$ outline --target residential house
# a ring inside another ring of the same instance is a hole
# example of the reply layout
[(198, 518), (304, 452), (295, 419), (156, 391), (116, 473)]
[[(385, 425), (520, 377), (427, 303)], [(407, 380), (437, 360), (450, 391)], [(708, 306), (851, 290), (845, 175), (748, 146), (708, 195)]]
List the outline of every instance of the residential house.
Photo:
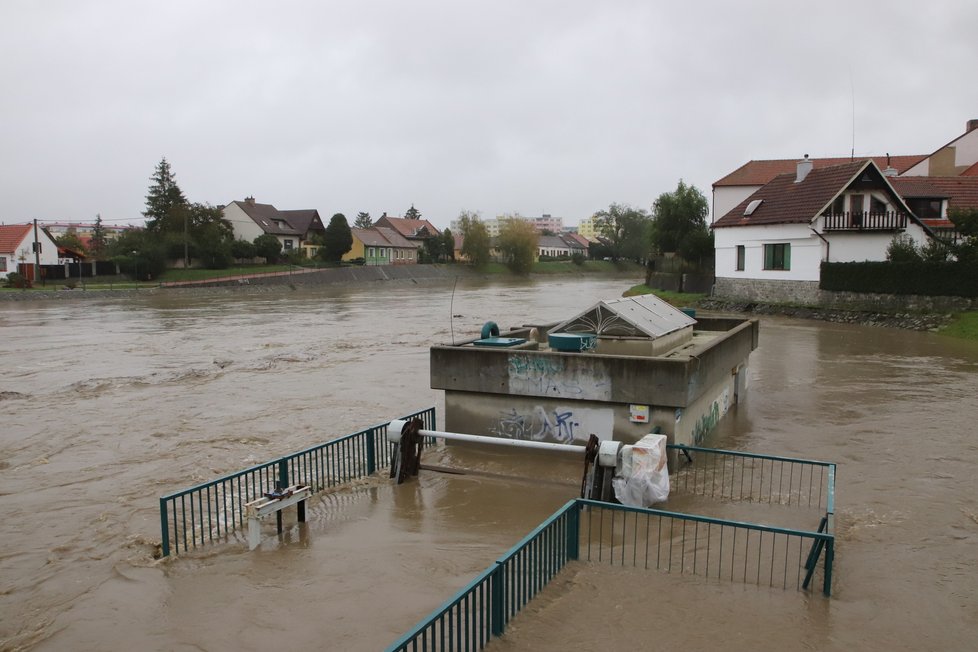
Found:
[[(714, 183), (711, 223), (722, 217), (748, 197), (778, 176), (795, 172), (797, 159), (779, 159), (777, 160), (751, 160)], [(894, 156), (870, 156), (878, 168), (887, 170), (889, 175), (904, 173), (927, 157), (923, 155)], [(853, 162), (852, 157), (842, 158), (808, 158), (814, 170)]]
[(588, 250), (588, 246), (585, 239), (575, 234), (562, 233), (554, 236), (543, 235), (539, 236), (538, 243), (538, 256), (547, 256), (557, 258), (566, 258), (578, 253), (587, 256)]
[(816, 168), (810, 158), (797, 162), (795, 173), (780, 174), (743, 200), (713, 223), (716, 257), (716, 294), (725, 297), (764, 301), (813, 301), (817, 298), (821, 262), (881, 261), (886, 259), (886, 251), (894, 236), (905, 234), (921, 245), (934, 234), (931, 229), (915, 216), (888, 178), (872, 159)]
[[(31, 223), (13, 225), (0, 225), (0, 278), (6, 278), (10, 273), (17, 272), (32, 280), (42, 277), (44, 266), (58, 265), (59, 261), (58, 246), (46, 230)], [(39, 261), (42, 270), (36, 270), (36, 265)]]
[(590, 241), (582, 235), (577, 233), (562, 233), (561, 238), (568, 244), (571, 249), (571, 256), (575, 253), (580, 253), (586, 257), (589, 255)]
[(234, 201), (223, 208), (223, 217), (231, 223), (235, 238), (251, 242), (256, 238), (265, 234), (273, 235), (280, 241), (284, 254), (301, 248), (310, 257), (319, 249), (313, 242), (313, 236), (325, 234), (325, 228), (317, 210), (311, 209), (280, 211), (270, 204), (258, 204), (252, 196), (242, 201)]
[(546, 256), (555, 258), (564, 257), (569, 257), (571, 254), (571, 248), (565, 240), (558, 236), (554, 235), (540, 235), (537, 242), (538, 256)]
[(423, 219), (418, 220), (405, 218), (390, 217), (385, 213), (374, 223), (374, 227), (388, 228), (393, 230), (398, 233), (401, 237), (409, 241), (416, 249), (420, 249), (423, 245), (425, 240), (440, 234), (439, 230), (427, 220)]
[(352, 228), (353, 244), (351, 250), (342, 256), (342, 260), (351, 261), (362, 258), (365, 265), (384, 265), (417, 264), (418, 260), (417, 245), (406, 238), (392, 228), (375, 226), (367, 229)]

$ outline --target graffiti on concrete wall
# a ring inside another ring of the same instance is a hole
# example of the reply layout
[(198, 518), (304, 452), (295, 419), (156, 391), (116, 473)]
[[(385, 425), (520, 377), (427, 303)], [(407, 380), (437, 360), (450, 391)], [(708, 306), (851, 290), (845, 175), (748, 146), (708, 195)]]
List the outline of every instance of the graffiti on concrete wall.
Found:
[(595, 400), (608, 400), (610, 396), (611, 384), (609, 380), (582, 373), (571, 373), (565, 369), (564, 360), (558, 357), (511, 354), (509, 358), (508, 370), (509, 390), (511, 394), (562, 397)]
[(722, 394), (715, 398), (693, 426), (692, 435), (694, 445), (699, 445), (710, 431), (717, 425), (719, 421), (727, 412), (729, 408), (729, 389), (725, 388)]
[(602, 439), (610, 437), (613, 421), (613, 412), (609, 409), (596, 409), (559, 406), (553, 409), (547, 409), (540, 405), (527, 409), (511, 408), (500, 413), (498, 420), (490, 428), (490, 432), (497, 436), (518, 439), (564, 443), (571, 443), (575, 441), (586, 441), (592, 432)]

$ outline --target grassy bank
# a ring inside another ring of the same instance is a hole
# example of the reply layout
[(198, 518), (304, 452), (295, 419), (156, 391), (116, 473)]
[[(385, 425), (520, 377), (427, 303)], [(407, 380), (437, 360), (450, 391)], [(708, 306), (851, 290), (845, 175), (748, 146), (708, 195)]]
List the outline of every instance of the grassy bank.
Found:
[(679, 307), (689, 307), (694, 306), (697, 302), (706, 297), (706, 294), (696, 293), (686, 293), (674, 292), (650, 288), (649, 286), (643, 284), (634, 286), (625, 292), (622, 296), (634, 296), (646, 294), (653, 294), (673, 305)]
[(978, 310), (955, 314), (950, 325), (940, 331), (941, 335), (963, 339), (978, 340)]

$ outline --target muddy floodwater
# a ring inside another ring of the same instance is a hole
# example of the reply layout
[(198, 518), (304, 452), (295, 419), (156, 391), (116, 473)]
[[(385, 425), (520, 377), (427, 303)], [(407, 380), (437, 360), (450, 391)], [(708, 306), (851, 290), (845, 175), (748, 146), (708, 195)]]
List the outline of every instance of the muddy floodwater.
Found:
[[(496, 451), (444, 450), (434, 462), (479, 471), (465, 476), (427, 472), (399, 487), (378, 476), (315, 497), (303, 526), (287, 515), (283, 537), (270, 530), (260, 548), (249, 553), (244, 534), (164, 561), (153, 558), (160, 541), (158, 496), (406, 414), (444, 401), (429, 385), (428, 346), (476, 336), (485, 320), (506, 326), (567, 318), (599, 300), (618, 297), (632, 279), (561, 279), (509, 284), (458, 283), (420, 287), (378, 283), (355, 287), (194, 294), (168, 291), (129, 299), (0, 302), (0, 650), (132, 650), (382, 649), (579, 491), (577, 461)], [(752, 354), (748, 395), (724, 420), (706, 445), (836, 461), (837, 544), (833, 596), (577, 563), (561, 574), (492, 647), (499, 650), (651, 649), (700, 650), (973, 650), (978, 642), (978, 345), (925, 333), (764, 317), (758, 349)]]

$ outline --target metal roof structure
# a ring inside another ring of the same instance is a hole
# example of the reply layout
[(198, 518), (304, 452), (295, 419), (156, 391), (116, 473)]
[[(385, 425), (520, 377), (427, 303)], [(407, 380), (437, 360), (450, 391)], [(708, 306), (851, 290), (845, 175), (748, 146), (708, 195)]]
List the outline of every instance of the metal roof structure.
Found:
[(592, 333), (596, 335), (657, 338), (693, 326), (697, 321), (680, 310), (652, 294), (648, 294), (600, 302), (582, 313), (551, 328), (549, 332)]

